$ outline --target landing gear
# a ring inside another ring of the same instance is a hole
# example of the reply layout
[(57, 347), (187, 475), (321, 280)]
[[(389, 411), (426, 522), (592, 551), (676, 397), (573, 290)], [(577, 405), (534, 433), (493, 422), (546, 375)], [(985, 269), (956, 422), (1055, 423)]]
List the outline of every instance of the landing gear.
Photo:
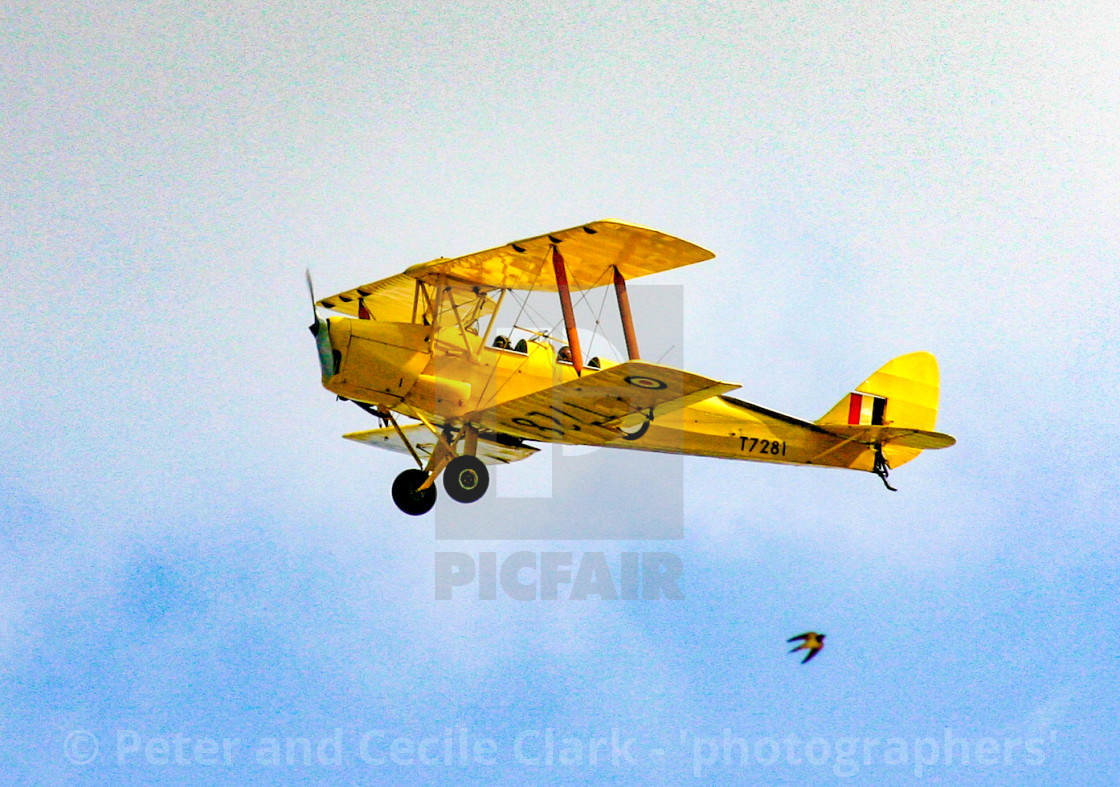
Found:
[(475, 456), (463, 455), (454, 458), (447, 465), (443, 473), (445, 491), (456, 501), (462, 503), (472, 503), (483, 497), (488, 488), (489, 476), (486, 466)]
[(367, 405), (371, 413), (388, 418), (405, 446), (421, 468), (405, 470), (396, 477), (392, 489), (393, 500), (400, 510), (408, 515), (417, 516), (429, 512), (434, 505), (437, 495), (435, 482), (442, 473), (446, 491), (456, 502), (469, 503), (477, 501), (486, 493), (489, 483), (489, 474), (483, 462), (477, 458), (478, 435), (476, 427), (465, 426), (460, 429), (463, 454), (456, 456), (455, 452), (460, 440), (454, 439), (452, 427), (447, 426), (439, 433), (426, 419), (420, 418), (437, 438), (437, 444), (430, 450), (426, 466), (403, 431), (397, 424), (390, 411), (377, 410)]
[(395, 503), (401, 511), (409, 515), (418, 516), (428, 512), (435, 504), (437, 493), (434, 485), (421, 490), (419, 488), (428, 478), (428, 473), (419, 469), (408, 469), (399, 474), (393, 483), (392, 496)]

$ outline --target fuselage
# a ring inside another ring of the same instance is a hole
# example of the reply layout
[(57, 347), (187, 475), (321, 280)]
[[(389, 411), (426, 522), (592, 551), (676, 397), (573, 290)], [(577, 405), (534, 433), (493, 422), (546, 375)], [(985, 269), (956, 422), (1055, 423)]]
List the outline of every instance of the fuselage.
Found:
[[(523, 338), (509, 347), (495, 347), (496, 337), (485, 337), (456, 325), (437, 327), (421, 324), (334, 317), (327, 320), (334, 368), (323, 367), (323, 386), (342, 397), (427, 420), (438, 426), (460, 426), (472, 422), (472, 413), (577, 379), (573, 365), (558, 359), (558, 349), (549, 341)], [(811, 464), (872, 470), (875, 455), (862, 443), (847, 441), (811, 423), (725, 396), (714, 396), (651, 419), (609, 443), (610, 447), (791, 464)], [(519, 419), (516, 429), (504, 429), (525, 440), (562, 443), (582, 443), (578, 431), (566, 429), (562, 411)], [(919, 452), (900, 447), (892, 449), (891, 467), (904, 463)], [(617, 364), (603, 358), (597, 362), (603, 370)], [(599, 371), (593, 365), (583, 368), (584, 377)]]

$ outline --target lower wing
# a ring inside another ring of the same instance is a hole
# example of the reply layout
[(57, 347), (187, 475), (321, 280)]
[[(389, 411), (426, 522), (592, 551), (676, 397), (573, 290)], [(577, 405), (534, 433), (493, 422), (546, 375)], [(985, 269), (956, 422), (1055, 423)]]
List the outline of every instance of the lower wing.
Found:
[[(519, 438), (497, 433), (485, 433), (479, 435), (476, 456), (486, 464), (506, 464), (524, 459), (536, 453), (539, 449), (523, 444)], [(394, 427), (349, 433), (342, 436), (347, 439), (404, 454), (409, 454), (408, 448)], [(430, 456), (437, 442), (435, 437), (423, 424), (401, 426), (401, 430), (420, 456), (425, 459)]]
[(736, 384), (722, 382), (671, 367), (638, 361), (629, 361), (597, 372), (585, 373), (577, 379), (523, 396), (471, 414), (468, 419), (481, 429), (514, 435), (527, 439), (583, 445), (603, 445), (623, 437), (622, 427), (635, 427), (662, 415), (682, 409), (692, 404), (736, 388)]

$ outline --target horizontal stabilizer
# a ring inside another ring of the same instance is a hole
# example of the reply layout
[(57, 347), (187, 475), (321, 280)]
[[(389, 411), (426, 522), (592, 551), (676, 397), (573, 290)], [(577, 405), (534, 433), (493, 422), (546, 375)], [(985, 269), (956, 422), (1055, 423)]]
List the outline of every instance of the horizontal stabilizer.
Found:
[[(485, 465), (506, 464), (526, 458), (540, 450), (534, 447), (521, 444), (514, 438), (510, 439), (507, 444), (480, 435), (478, 441), (477, 456)], [(350, 433), (342, 436), (347, 439), (407, 455), (409, 451), (394, 427)], [(430, 456), (436, 444), (436, 437), (423, 424), (411, 424), (400, 428), (422, 459)]]
[(952, 436), (937, 432), (903, 427), (885, 426), (830, 424), (822, 424), (821, 429), (849, 441), (870, 445), (891, 445), (922, 450), (946, 448), (955, 444), (956, 440)]

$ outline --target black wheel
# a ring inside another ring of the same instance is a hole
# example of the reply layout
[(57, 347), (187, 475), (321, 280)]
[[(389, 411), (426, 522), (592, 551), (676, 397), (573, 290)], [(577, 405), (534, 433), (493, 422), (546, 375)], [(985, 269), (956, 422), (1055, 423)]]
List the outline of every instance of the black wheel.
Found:
[(452, 459), (443, 472), (445, 490), (455, 500), (461, 503), (471, 503), (483, 497), (488, 487), (489, 475), (486, 466), (476, 456), (463, 456)]
[(416, 516), (426, 513), (432, 508), (436, 500), (437, 492), (434, 485), (419, 492), (418, 488), (428, 477), (428, 473), (419, 469), (410, 469), (404, 471), (397, 476), (392, 487), (392, 496), (395, 503), (401, 511), (409, 515)]

